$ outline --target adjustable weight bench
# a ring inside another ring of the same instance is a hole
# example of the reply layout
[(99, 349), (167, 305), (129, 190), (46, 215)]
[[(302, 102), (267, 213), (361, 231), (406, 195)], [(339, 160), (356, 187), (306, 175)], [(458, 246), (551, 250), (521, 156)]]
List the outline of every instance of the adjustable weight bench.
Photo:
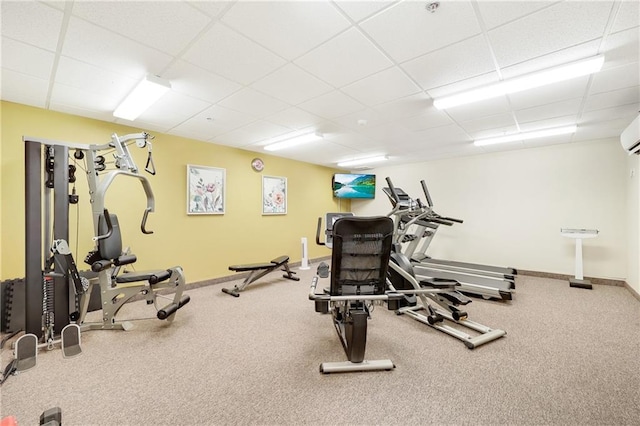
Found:
[(299, 277), (294, 276), (295, 272), (291, 271), (288, 265), (289, 260), (289, 256), (284, 255), (274, 259), (267, 263), (262, 263), (238, 265), (229, 266), (229, 270), (236, 272), (250, 272), (241, 285), (235, 285), (233, 289), (223, 288), (222, 292), (229, 294), (235, 297), (240, 297), (239, 293), (252, 283), (264, 276), (278, 269), (280, 269), (286, 273), (282, 277), (290, 280), (299, 281)]

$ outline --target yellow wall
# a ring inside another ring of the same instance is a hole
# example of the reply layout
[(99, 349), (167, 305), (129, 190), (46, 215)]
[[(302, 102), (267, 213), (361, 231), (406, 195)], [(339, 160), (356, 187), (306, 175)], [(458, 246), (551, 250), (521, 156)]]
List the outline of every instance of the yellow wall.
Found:
[[(137, 269), (153, 269), (181, 265), (189, 283), (230, 275), (228, 265), (268, 261), (282, 254), (288, 254), (293, 262), (301, 260), (300, 237), (309, 238), (309, 258), (329, 255), (329, 250), (314, 243), (317, 218), (329, 211), (339, 211), (338, 204), (332, 197), (331, 178), (336, 170), (301, 162), (260, 154), (266, 165), (262, 173), (254, 172), (249, 165), (257, 153), (159, 133), (151, 131), (153, 135), (153, 156), (157, 172), (155, 176), (148, 175), (155, 197), (155, 212), (149, 216), (148, 226), (155, 234), (143, 235), (140, 231), (140, 223), (146, 203), (142, 186), (134, 179), (117, 177), (107, 193), (105, 207), (118, 215), (123, 235), (123, 244), (138, 256)], [(0, 218), (1, 244), (0, 280), (24, 276), (25, 254), (24, 151), (23, 136), (86, 144), (108, 142), (112, 133), (122, 135), (145, 130), (45, 110), (7, 102), (1, 102), (2, 124), (0, 147), (0, 198), (2, 206)], [(222, 215), (186, 215), (186, 168), (187, 164), (226, 168), (226, 213)], [(70, 206), (70, 246), (81, 269), (88, 267), (82, 262), (87, 252), (93, 248), (91, 212), (86, 179), (79, 163), (76, 185), (80, 203)], [(288, 181), (288, 211), (286, 215), (263, 216), (261, 210), (262, 174), (286, 177)], [(146, 160), (146, 149), (131, 148), (139, 168), (143, 170)], [(350, 204), (344, 203), (341, 210), (349, 210)]]

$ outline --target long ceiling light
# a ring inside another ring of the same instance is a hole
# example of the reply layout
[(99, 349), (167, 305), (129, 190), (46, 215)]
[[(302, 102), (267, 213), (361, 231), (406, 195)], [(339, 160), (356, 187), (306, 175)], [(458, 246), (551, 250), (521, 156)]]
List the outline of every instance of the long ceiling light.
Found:
[(112, 114), (116, 117), (126, 119), (132, 121), (138, 117), (162, 96), (172, 88), (170, 82), (152, 74), (148, 74), (133, 90), (117, 108)]
[(265, 146), (264, 149), (268, 151), (274, 151), (295, 146), (312, 142), (323, 139), (323, 135), (318, 133), (311, 132), (308, 133), (282, 140), (282, 139), (270, 144)]
[(576, 133), (577, 128), (576, 124), (571, 126), (561, 127), (514, 134), (497, 137), (475, 140), (473, 142), (475, 146), (483, 146), (504, 143), (528, 140), (531, 139), (541, 138), (559, 135)]
[(388, 156), (375, 156), (377, 157), (372, 157), (353, 160), (336, 163), (340, 167), (348, 167), (361, 165), (373, 163), (388, 160)]
[(594, 57), (522, 76), (497, 83), (487, 86), (436, 99), (432, 102), (437, 109), (445, 109), (482, 100), (489, 99), (504, 95), (523, 91), (597, 72), (601, 69), (604, 62), (604, 55), (599, 55)]

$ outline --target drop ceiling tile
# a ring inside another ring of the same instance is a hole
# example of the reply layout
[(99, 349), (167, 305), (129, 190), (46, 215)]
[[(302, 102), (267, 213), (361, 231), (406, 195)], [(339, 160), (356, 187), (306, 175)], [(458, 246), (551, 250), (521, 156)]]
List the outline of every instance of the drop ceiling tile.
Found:
[(72, 86), (58, 82), (56, 82), (53, 87), (51, 94), (51, 103), (55, 105), (62, 106), (62, 105), (80, 110), (91, 111), (111, 115), (120, 100), (110, 97), (106, 97), (102, 94), (98, 93), (94, 90), (89, 91), (84, 87), (77, 87), (81, 85)]
[(393, 67), (365, 78), (342, 88), (342, 91), (359, 101), (366, 106), (373, 106), (417, 93), (422, 90), (397, 67)]
[(348, 15), (352, 19), (356, 22), (360, 21), (389, 6), (398, 1), (396, 0), (382, 0), (364, 1), (342, 0), (335, 0), (334, 3)]
[(274, 138), (277, 138), (291, 133), (291, 129), (265, 121), (259, 120), (253, 122), (238, 129), (251, 136), (252, 143), (266, 142)]
[(252, 88), (284, 101), (290, 104), (295, 105), (325, 93), (331, 91), (332, 87), (293, 64), (290, 63), (252, 84)]
[(300, 2), (296, 1), (282, 2), (238, 2), (223, 16), (222, 21), (239, 32), (275, 53), (289, 60), (293, 59), (303, 54), (334, 36), (348, 27), (350, 23), (328, 2)]
[(122, 101), (138, 82), (137, 80), (73, 59), (61, 56), (56, 73), (56, 82), (68, 87), (73, 87), (82, 91), (94, 94), (104, 100), (104, 105), (108, 105), (113, 109)]
[(391, 120), (418, 115), (427, 111), (432, 105), (432, 101), (430, 97), (423, 93), (418, 93), (420, 94), (411, 95), (404, 98), (385, 103), (377, 106), (373, 108), (374, 111)]
[(414, 133), (414, 139), (418, 141), (422, 141), (423, 144), (430, 146), (438, 146), (454, 143), (470, 141), (470, 137), (460, 126), (453, 124), (454, 125), (443, 126)]
[(552, 103), (539, 106), (515, 111), (515, 115), (519, 124), (537, 121), (549, 120), (558, 117), (572, 116), (575, 118), (580, 110), (582, 102), (582, 98), (576, 98)]
[(207, 15), (212, 18), (216, 18), (222, 13), (231, 5), (236, 1), (221, 1), (223, 0), (210, 1), (194, 0), (196, 1), (188, 1), (189, 4)]
[(590, 124), (619, 119), (626, 118), (636, 117), (638, 114), (640, 104), (628, 104), (630, 105), (619, 106), (591, 111), (586, 111), (581, 115), (579, 125)]
[(392, 58), (399, 62), (403, 62), (478, 34), (481, 30), (470, 2), (466, 1), (440, 2), (440, 6), (434, 14), (426, 11), (424, 2), (409, 1), (397, 4), (364, 21), (360, 25)]
[(589, 96), (584, 108), (584, 111), (590, 111), (609, 108), (619, 105), (637, 104), (640, 103), (640, 87), (634, 86), (635, 87), (630, 87), (613, 91), (600, 93)]
[(181, 60), (174, 62), (163, 74), (163, 77), (171, 81), (172, 90), (182, 94), (213, 103), (217, 102), (237, 91), (244, 87), (239, 84)]
[(605, 69), (593, 75), (593, 81), (589, 92), (595, 94), (630, 87), (636, 87), (640, 85), (640, 70), (639, 63), (637, 62), (618, 67)]
[(640, 24), (640, 2), (633, 0), (620, 2), (620, 8), (617, 15), (611, 30), (612, 33), (614, 33), (632, 28), (638, 29), (637, 28)]
[(146, 123), (158, 125), (168, 130), (187, 120), (206, 109), (210, 104), (204, 101), (186, 96), (172, 91), (169, 91), (157, 101), (136, 120)]
[(229, 96), (219, 103), (221, 106), (258, 117), (264, 117), (287, 108), (287, 104), (270, 96), (259, 92), (250, 88), (245, 88)]
[[(611, 7), (611, 1), (598, 1), (596, 2), (562, 2), (534, 13), (488, 32), (498, 64), (504, 67), (528, 60), (558, 50), (583, 43), (603, 36)], [(544, 33), (544, 37), (539, 36)]]
[(140, 80), (148, 73), (159, 74), (173, 59), (167, 55), (115, 34), (77, 18), (72, 17), (69, 22), (62, 54), (77, 60), (84, 62)]
[(550, 119), (546, 119), (539, 121), (533, 121), (524, 123), (520, 123), (520, 131), (524, 132), (540, 130), (541, 129), (549, 129), (553, 128), (569, 126), (578, 124), (580, 123), (576, 123), (576, 115), (568, 115), (570, 116), (556, 117)]
[(2, 37), (7, 37), (51, 51), (56, 51), (63, 18), (62, 12), (45, 4), (32, 1), (0, 1), (1, 29)]
[(392, 62), (384, 56), (382, 52), (357, 30), (352, 28), (296, 60), (297, 65), (335, 87), (341, 87), (386, 68), (392, 66)]
[(392, 119), (379, 112), (378, 112), (370, 108), (368, 108), (351, 114), (348, 114), (334, 119), (332, 120), (340, 125), (352, 130), (359, 131), (366, 127), (371, 127), (376, 126), (390, 122)]
[(1, 99), (7, 101), (44, 108), (46, 106), (49, 81), (10, 70), (2, 68), (0, 84), (1, 92)]
[(251, 115), (231, 110), (218, 105), (214, 105), (197, 114), (175, 127), (171, 129), (170, 133), (177, 134), (201, 140), (209, 140), (217, 136), (224, 134), (253, 122), (256, 119)]
[(423, 89), (427, 90), (495, 71), (495, 67), (488, 44), (483, 36), (477, 36), (457, 43), (442, 49), (424, 55), (404, 63), (401, 65), (413, 79), (417, 81)]
[(474, 134), (482, 130), (486, 130), (490, 129), (499, 133), (504, 129), (515, 128), (516, 124), (512, 114), (509, 112), (499, 114), (476, 119), (467, 120), (459, 123), (460, 127), (470, 134)]
[[(79, 104), (69, 105), (61, 103), (57, 103), (52, 99), (48, 108), (55, 111), (72, 115), (90, 118), (101, 121), (106, 122), (115, 122), (116, 120), (110, 111), (98, 111), (94, 109), (88, 109), (80, 107)], [(95, 108), (95, 105), (90, 105), (89, 108)]]
[(363, 105), (342, 93), (338, 91), (333, 91), (303, 103), (299, 105), (300, 108), (311, 113), (324, 118), (331, 119), (356, 112), (365, 109)]
[(250, 84), (285, 64), (284, 60), (256, 43), (221, 24), (216, 24), (194, 43), (188, 51), (183, 55), (183, 59), (191, 63), (241, 84)]
[(317, 125), (326, 120), (322, 118), (296, 107), (292, 107), (266, 117), (265, 119), (273, 123), (292, 129), (301, 129)]
[(619, 144), (619, 137), (622, 132), (637, 115), (635, 116), (629, 116), (615, 119), (596, 122), (584, 123), (580, 124), (572, 140), (575, 142), (601, 139), (610, 138), (614, 140), (614, 143)]
[(527, 140), (522, 142), (524, 148), (533, 148), (538, 147), (555, 145), (569, 143), (573, 140), (573, 134), (568, 134), (564, 135), (560, 135), (538, 139)]
[(81, 2), (74, 2), (73, 14), (97, 25), (135, 41), (173, 55), (177, 54), (183, 50), (210, 21), (209, 17), (184, 2), (157, 1), (151, 2), (111, 2), (107, 1), (91, 2)]
[(434, 99), (441, 97), (459, 93), (463, 91), (475, 89), (479, 87), (495, 83), (499, 81), (499, 76), (496, 70), (488, 73), (466, 79), (452, 82), (451, 84), (447, 84), (439, 87), (435, 87), (428, 90), (428, 94)]
[(54, 53), (44, 49), (39, 48), (3, 37), (1, 45), (2, 47), (2, 68), (39, 78), (47, 80), (50, 78), (55, 57)]
[(640, 49), (640, 31), (637, 27), (629, 30), (618, 32), (607, 37), (603, 48), (603, 52), (606, 59), (602, 69), (614, 67), (638, 61)]
[(487, 29), (491, 29), (498, 26), (505, 24), (544, 8), (552, 5), (552, 2), (546, 1), (515, 1), (511, 2), (507, 1), (481, 1), (477, 3), (482, 18)]
[(415, 133), (411, 132), (405, 128), (395, 123), (388, 123), (377, 126), (373, 126), (364, 128), (359, 132), (375, 142), (384, 142), (390, 145), (412, 139)]
[[(385, 146), (378, 141), (373, 140), (369, 137), (363, 134), (347, 130), (341, 132), (337, 132), (325, 136), (326, 139), (333, 143), (359, 151), (380, 150)], [(387, 153), (379, 153), (379, 155), (383, 155)]]
[(583, 76), (578, 78), (541, 87), (531, 90), (523, 91), (518, 93), (510, 94), (509, 99), (514, 110), (521, 110), (533, 107), (549, 104), (556, 102), (570, 99), (581, 98), (585, 95), (587, 89), (590, 76)]
[(454, 124), (447, 114), (443, 111), (438, 110), (434, 108), (430, 108), (418, 115), (402, 118), (398, 120), (398, 124), (413, 132), (417, 132), (431, 128)]

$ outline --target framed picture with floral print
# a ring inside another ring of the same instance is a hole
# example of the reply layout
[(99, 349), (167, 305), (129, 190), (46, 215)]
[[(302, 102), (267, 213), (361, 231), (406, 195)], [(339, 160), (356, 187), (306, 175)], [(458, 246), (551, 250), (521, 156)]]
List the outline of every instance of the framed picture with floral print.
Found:
[(287, 181), (286, 177), (262, 176), (262, 215), (272, 215), (287, 214)]
[(187, 165), (187, 214), (193, 215), (202, 214), (225, 214), (225, 192), (226, 169), (192, 165)]

